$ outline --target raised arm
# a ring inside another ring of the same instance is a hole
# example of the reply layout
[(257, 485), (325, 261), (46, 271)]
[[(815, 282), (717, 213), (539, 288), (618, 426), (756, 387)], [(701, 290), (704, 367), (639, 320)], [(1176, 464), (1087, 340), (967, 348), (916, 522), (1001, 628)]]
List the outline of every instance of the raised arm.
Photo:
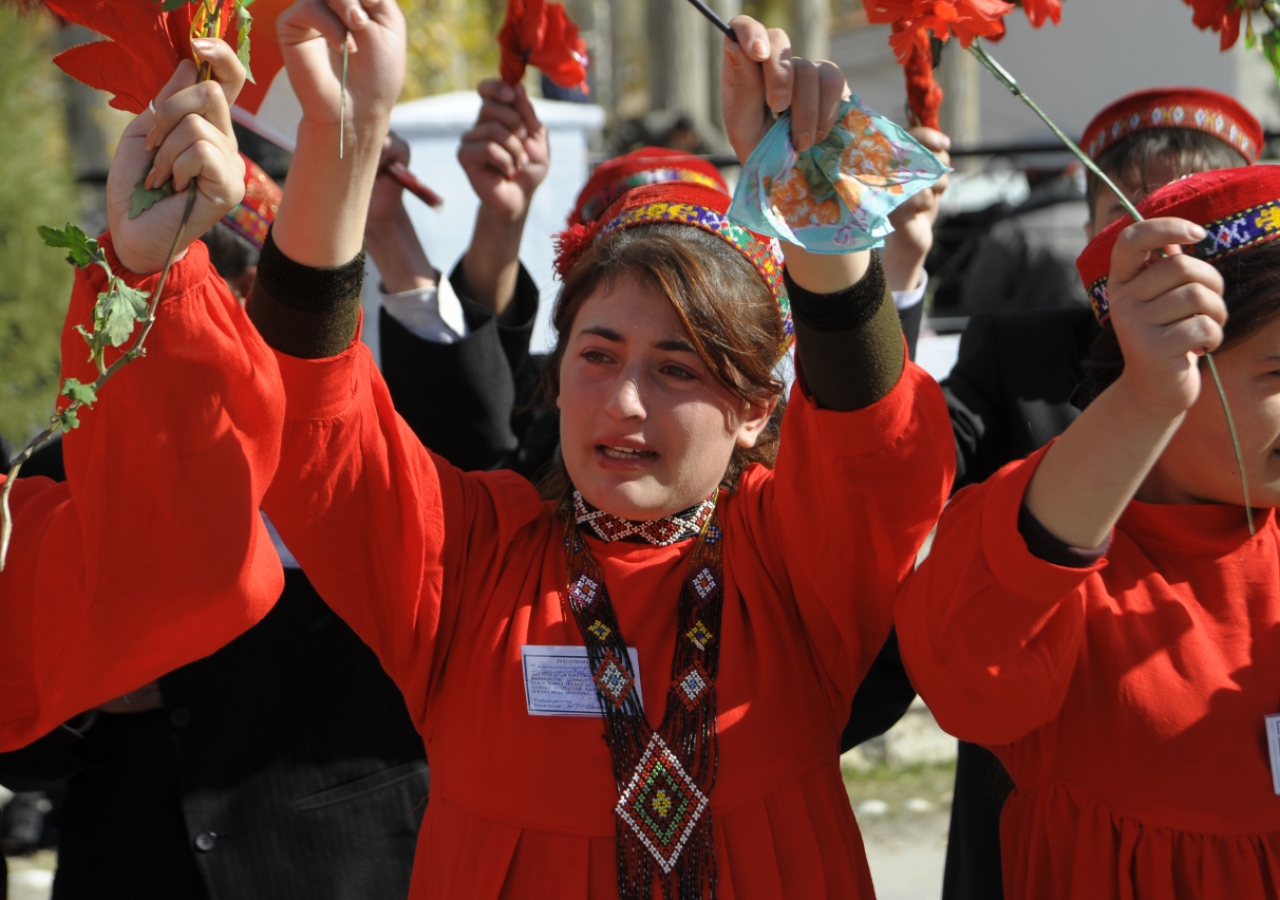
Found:
[[(7, 566), (0, 581), (0, 751), (21, 746), (76, 715), (217, 649), (257, 621), (279, 596), (283, 574), (257, 511), (277, 463), (283, 411), (275, 360), (211, 266), (203, 246), (190, 241), (234, 206), (243, 192), (243, 175), (227, 110), (245, 76), (230, 48), (220, 41), (194, 43), (199, 54), (212, 63), (217, 82), (195, 85), (195, 66), (185, 61), (156, 102), (158, 117), (146, 111), (126, 127), (107, 182), (110, 232), (101, 243), (112, 269), (137, 290), (152, 291), (191, 190), (198, 193), (184, 255), (171, 271), (143, 357), (119, 371), (65, 439), (66, 485), (38, 477), (19, 479), (12, 493), (16, 527)], [(106, 289), (106, 274), (96, 264), (77, 273), (62, 339), (63, 374), (89, 384), (96, 375), (76, 326), (91, 324), (98, 294)], [(153, 170), (162, 181), (171, 174), (178, 192), (131, 221), (127, 216), (130, 195), (148, 166), (151, 148), (158, 148)]]

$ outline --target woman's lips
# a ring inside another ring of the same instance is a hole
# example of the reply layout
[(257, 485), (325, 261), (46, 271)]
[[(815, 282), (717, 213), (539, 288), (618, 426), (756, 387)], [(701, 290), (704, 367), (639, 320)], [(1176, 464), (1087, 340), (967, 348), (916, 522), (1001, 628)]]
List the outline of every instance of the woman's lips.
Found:
[(605, 469), (623, 471), (633, 471), (646, 468), (657, 460), (658, 456), (656, 452), (634, 448), (628, 448), (611, 445), (598, 444), (594, 447), (595, 457), (598, 465)]

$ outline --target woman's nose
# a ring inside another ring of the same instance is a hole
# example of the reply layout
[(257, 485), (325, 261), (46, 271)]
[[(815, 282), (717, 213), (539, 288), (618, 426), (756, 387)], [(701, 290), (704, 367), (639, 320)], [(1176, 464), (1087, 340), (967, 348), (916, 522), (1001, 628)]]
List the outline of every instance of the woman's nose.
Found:
[(606, 408), (610, 415), (619, 420), (635, 418), (644, 419), (644, 406), (641, 400), (639, 387), (635, 378), (631, 377), (626, 377), (620, 380)]

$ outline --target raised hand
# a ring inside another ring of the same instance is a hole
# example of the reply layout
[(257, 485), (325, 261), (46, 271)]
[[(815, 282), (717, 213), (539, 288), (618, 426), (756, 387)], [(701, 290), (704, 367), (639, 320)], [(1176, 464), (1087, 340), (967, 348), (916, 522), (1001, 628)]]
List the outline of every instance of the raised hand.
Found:
[(547, 130), (537, 117), (523, 85), (511, 86), (499, 79), (490, 79), (480, 83), (477, 90), (484, 101), (475, 126), (463, 135), (457, 156), (482, 206), (492, 214), (509, 221), (522, 220), (527, 213), (536, 189), (545, 180), (549, 167), (549, 146)]
[[(163, 266), (186, 206), (188, 189), (197, 191), (197, 199), (177, 252), (179, 256), (211, 226), (240, 202), (244, 192), (244, 168), (233, 132), (229, 108), (245, 82), (245, 72), (232, 47), (217, 38), (192, 40), (193, 51), (211, 67), (213, 78), (197, 84), (197, 66), (184, 59), (154, 103), (156, 114), (145, 110), (123, 131), (107, 181), (107, 212), (115, 250), (123, 266), (139, 275), (158, 272)], [(134, 219), (128, 218), (134, 188), (145, 176), (149, 187), (159, 187), (172, 177), (175, 192)]]
[(739, 40), (735, 42), (725, 38), (722, 71), (722, 106), (726, 133), (740, 161), (744, 161), (774, 123), (769, 111), (777, 115), (790, 108), (792, 115), (792, 141), (798, 151), (805, 151), (827, 136), (836, 122), (840, 104), (850, 94), (843, 75), (835, 64), (828, 61), (815, 62), (792, 56), (790, 38), (780, 29), (766, 29), (760, 22), (745, 16), (737, 16), (730, 22)]
[(1132, 393), (1145, 409), (1155, 415), (1177, 417), (1194, 403), (1201, 389), (1199, 356), (1220, 346), (1227, 316), (1222, 275), (1211, 265), (1181, 252), (1180, 245), (1192, 244), (1204, 238), (1204, 228), (1183, 219), (1163, 218), (1132, 224), (1120, 234), (1113, 249), (1108, 289), (1112, 322), (1126, 362), (1115, 387)]
[[(895, 210), (888, 218), (895, 231), (886, 237), (881, 258), (889, 288), (895, 291), (910, 291), (918, 288), (923, 274), (925, 260), (933, 244), (933, 229), (938, 216), (941, 198), (949, 183), (949, 176), (944, 176), (929, 189), (919, 191)], [(950, 139), (942, 132), (922, 126), (910, 129), (910, 134), (949, 166), (949, 155)]]
[(404, 78), (405, 21), (395, 0), (299, 0), (277, 19), (277, 31), (290, 82), (304, 110), (304, 123), (335, 128), (344, 111), (342, 97), (342, 52), (344, 41), (349, 50), (345, 110), (347, 128), (367, 123), (378, 124), (386, 120), (400, 93)]

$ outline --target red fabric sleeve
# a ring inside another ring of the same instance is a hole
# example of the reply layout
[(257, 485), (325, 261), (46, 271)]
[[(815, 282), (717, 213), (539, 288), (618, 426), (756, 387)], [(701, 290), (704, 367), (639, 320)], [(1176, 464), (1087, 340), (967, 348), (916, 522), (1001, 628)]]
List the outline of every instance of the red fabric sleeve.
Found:
[(907, 581), (899, 595), (896, 612), (899, 641), (910, 678), (944, 730), (964, 740), (988, 746), (1012, 743), (1057, 717), (1079, 658), (1084, 630), (1084, 584), (1106, 564), (1104, 559), (1087, 568), (1064, 568), (1042, 560), (1029, 551), (1017, 525), (1026, 488), (1047, 447), (1023, 461), (1010, 464), (982, 484), (958, 492), (941, 520), (929, 557)]
[[(815, 659), (828, 680), (833, 723), (843, 729), (853, 695), (888, 636), (893, 620), (894, 597), (945, 503), (955, 471), (954, 444), (945, 402), (937, 383), (915, 364), (908, 361), (898, 382), (884, 398), (864, 409), (845, 413), (820, 409), (798, 379), (786, 411), (776, 464), (762, 491), (749, 482), (741, 492), (748, 501), (756, 492), (759, 509), (751, 524), (756, 538), (781, 548), (788, 591), (795, 599)], [(756, 469), (752, 482), (765, 473)]]
[[(257, 511), (275, 469), (284, 407), (275, 360), (210, 264), (204, 245), (197, 242), (173, 268), (144, 357), (124, 368), (105, 386), (95, 407), (80, 412), (81, 426), (63, 439), (68, 482), (59, 485), (43, 478), (20, 479), (11, 496), (16, 528), (0, 583), (0, 751), (22, 746), (78, 713), (134, 689), (190, 661), (213, 652), (262, 618), (284, 586), (278, 558)], [(107, 280), (98, 266), (77, 273), (62, 339), (63, 374), (90, 383), (96, 374), (74, 325), (91, 323), (93, 303)], [(149, 291), (157, 277), (125, 276), (131, 286)], [(105, 235), (102, 242), (114, 271), (124, 272)]]
[[(391, 397), (367, 347), (358, 340), (337, 357), (309, 360), (277, 354), (288, 400), (280, 472), (266, 498), (265, 510), (320, 594), (375, 652), (404, 695), (424, 737), (430, 736), (426, 701), (447, 659), (450, 642), (480, 621), (518, 533), (545, 513), (532, 485), (512, 472), (463, 473), (427, 450), (394, 409)], [(528, 578), (537, 578), (537, 566), (522, 562)]]

